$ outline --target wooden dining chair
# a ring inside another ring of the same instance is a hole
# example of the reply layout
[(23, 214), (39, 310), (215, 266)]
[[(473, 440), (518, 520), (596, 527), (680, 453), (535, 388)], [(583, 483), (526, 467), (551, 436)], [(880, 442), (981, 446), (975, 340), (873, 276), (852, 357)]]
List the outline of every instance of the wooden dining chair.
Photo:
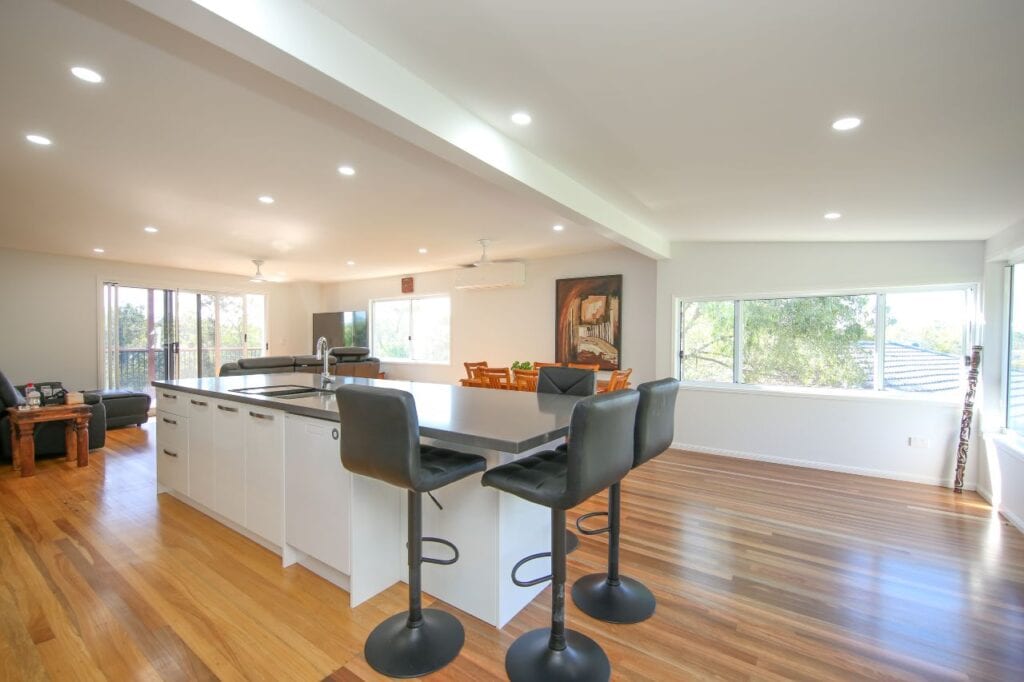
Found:
[(579, 369), (584, 369), (597, 372), (600, 368), (600, 364), (574, 363), (567, 363), (568, 367)]
[(628, 387), (632, 368), (625, 370), (613, 370), (607, 382), (603, 387), (598, 390), (599, 393), (610, 392), (624, 389)]
[(539, 369), (522, 370), (524, 369), (516, 369), (514, 372), (514, 380), (516, 389), (520, 391), (525, 391), (536, 392), (539, 372)]
[(537, 370), (543, 367), (557, 367), (562, 365), (559, 363), (537, 362), (532, 363), (532, 367)]
[(508, 390), (514, 386), (511, 371), (508, 367), (500, 368), (479, 367), (476, 371), (478, 376), (484, 383), (489, 388)]
[(487, 368), (489, 364), (485, 361), (480, 362), (463, 362), (467, 373), (467, 378), (471, 380), (475, 379), (475, 370), (482, 368)]

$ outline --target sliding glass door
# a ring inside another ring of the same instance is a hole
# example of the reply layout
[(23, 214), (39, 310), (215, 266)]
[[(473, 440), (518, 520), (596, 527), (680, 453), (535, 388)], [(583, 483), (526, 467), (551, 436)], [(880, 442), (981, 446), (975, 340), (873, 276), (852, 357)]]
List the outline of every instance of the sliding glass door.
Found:
[(265, 295), (259, 294), (228, 294), (125, 286), (114, 283), (104, 283), (104, 388), (120, 388), (153, 393), (151, 382), (155, 380), (188, 379), (216, 376), (221, 365), (241, 358), (262, 356), (267, 350)]

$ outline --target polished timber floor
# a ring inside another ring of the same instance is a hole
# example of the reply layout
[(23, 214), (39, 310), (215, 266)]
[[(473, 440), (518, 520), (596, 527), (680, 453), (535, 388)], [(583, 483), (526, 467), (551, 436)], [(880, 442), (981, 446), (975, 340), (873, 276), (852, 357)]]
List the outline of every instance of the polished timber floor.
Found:
[[(1024, 680), (1024, 536), (1000, 520), (973, 492), (960, 497), (938, 488), (673, 451), (632, 473), (623, 485), (623, 568), (652, 588), (659, 602), (655, 618), (638, 625), (604, 625), (588, 619), (569, 603), (568, 623), (602, 643), (611, 658), (614, 680), (746, 679), (823, 679)], [(155, 494), (153, 425), (110, 432), (107, 449), (93, 453), (90, 468), (79, 470), (62, 461), (42, 460), (35, 478), (17, 479), (8, 467), (0, 468), (0, 680), (151, 679), (359, 680), (377, 678), (361, 657), (363, 639), (379, 621), (405, 607), (405, 587), (399, 585), (352, 611), (343, 593), (299, 566), (282, 569), (279, 558), (168, 496)], [(458, 612), (468, 634), (462, 656), (433, 679), (479, 680), (502, 678), (504, 652), (518, 635), (548, 622), (548, 591), (501, 631)], [(600, 538), (582, 538), (581, 550), (569, 557), (569, 581), (601, 568), (606, 545)], [(595, 499), (572, 515), (597, 509), (603, 500)]]

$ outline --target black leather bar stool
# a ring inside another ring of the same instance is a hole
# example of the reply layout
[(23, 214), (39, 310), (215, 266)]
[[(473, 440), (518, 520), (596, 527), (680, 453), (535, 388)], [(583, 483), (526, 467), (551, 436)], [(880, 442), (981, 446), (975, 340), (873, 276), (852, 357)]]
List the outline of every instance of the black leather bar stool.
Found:
[[(541, 367), (538, 376), (537, 393), (582, 396), (590, 396), (595, 394), (596, 388), (596, 373), (590, 370), (557, 366), (555, 367)], [(567, 554), (577, 550), (579, 545), (579, 538), (571, 531), (566, 529)]]
[[(459, 556), (457, 548), (446, 540), (422, 536), (422, 495), (485, 469), (486, 461), (479, 456), (420, 444), (417, 412), (413, 396), (405, 391), (357, 385), (345, 385), (336, 390), (340, 421), (341, 460), (345, 468), (354, 473), (383, 481), (408, 490), (408, 527), (409, 609), (384, 621), (375, 628), (365, 643), (364, 654), (369, 665), (379, 673), (398, 678), (419, 677), (443, 668), (459, 654), (465, 639), (463, 625), (453, 616), (437, 609), (421, 609), (421, 563), (449, 565), (456, 562)], [(452, 559), (423, 558), (421, 549), (424, 541), (444, 544), (455, 553)]]
[(537, 393), (547, 393), (586, 396), (594, 395), (596, 390), (596, 372), (584, 369), (564, 367), (542, 367), (538, 373)]
[[(588, 397), (578, 402), (571, 417), (569, 442), (565, 450), (546, 451), (488, 470), (482, 478), (482, 483), (551, 509), (551, 551), (529, 556), (518, 562), (511, 573), (515, 585), (529, 586), (552, 580), (552, 627), (534, 630), (519, 637), (506, 653), (506, 671), (512, 682), (598, 681), (610, 679), (610, 663), (602, 648), (586, 635), (565, 628), (566, 537), (564, 530), (567, 510), (620, 480), (631, 468), (633, 457), (633, 434), (638, 395), (631, 390)], [(527, 561), (551, 556), (551, 575), (529, 580), (519, 580), (517, 572)]]
[[(641, 582), (619, 574), (620, 519), (621, 515), (621, 483), (617, 482), (609, 488), (608, 511), (586, 514), (577, 519), (577, 528), (583, 533), (589, 535), (609, 533), (607, 573), (590, 574), (577, 580), (572, 587), (572, 600), (581, 611), (599, 620), (614, 623), (636, 623), (647, 619), (654, 613), (656, 605), (654, 594)], [(666, 451), (671, 445), (674, 434), (674, 413), (679, 384), (674, 378), (642, 383), (636, 388), (639, 399), (635, 423), (633, 469)], [(586, 519), (603, 515), (608, 517), (608, 527), (592, 530), (586, 529), (581, 525)]]

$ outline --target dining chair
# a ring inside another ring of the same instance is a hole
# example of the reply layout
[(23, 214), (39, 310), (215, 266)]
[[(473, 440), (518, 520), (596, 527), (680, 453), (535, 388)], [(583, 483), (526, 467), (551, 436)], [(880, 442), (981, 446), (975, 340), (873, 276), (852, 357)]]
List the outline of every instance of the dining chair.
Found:
[(538, 368), (529, 370), (517, 369), (514, 372), (514, 380), (516, 389), (522, 391), (536, 392), (539, 372)]
[(484, 383), (489, 388), (508, 390), (513, 386), (512, 376), (510, 368), (497, 368), (481, 367), (476, 370), (478, 376)]
[(558, 367), (563, 366), (559, 363), (537, 362), (532, 363), (533, 368), (538, 370), (543, 367)]
[(632, 368), (625, 370), (613, 370), (605, 385), (597, 392), (611, 392), (624, 389), (628, 387)]
[(467, 373), (467, 378), (471, 380), (475, 379), (475, 371), (480, 368), (487, 368), (488, 364), (487, 361), (483, 361), (479, 362), (463, 362)]
[(577, 369), (583, 369), (597, 372), (600, 368), (600, 364), (576, 363), (567, 363), (566, 366)]

